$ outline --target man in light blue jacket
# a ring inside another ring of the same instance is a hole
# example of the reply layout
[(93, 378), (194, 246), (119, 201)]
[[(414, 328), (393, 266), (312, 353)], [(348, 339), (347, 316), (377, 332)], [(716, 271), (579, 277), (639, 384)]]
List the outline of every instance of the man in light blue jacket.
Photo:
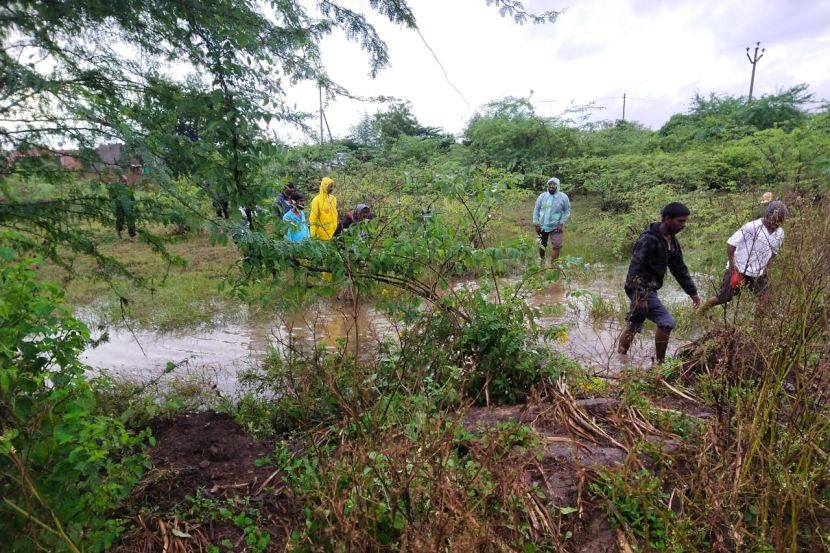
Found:
[(533, 216), (533, 221), (536, 231), (539, 236), (539, 252), (542, 263), (544, 263), (548, 240), (550, 241), (551, 251), (551, 263), (553, 264), (559, 256), (563, 241), (564, 226), (569, 219), (571, 207), (568, 196), (560, 191), (560, 180), (554, 176), (547, 181), (547, 192), (543, 192), (536, 201)]

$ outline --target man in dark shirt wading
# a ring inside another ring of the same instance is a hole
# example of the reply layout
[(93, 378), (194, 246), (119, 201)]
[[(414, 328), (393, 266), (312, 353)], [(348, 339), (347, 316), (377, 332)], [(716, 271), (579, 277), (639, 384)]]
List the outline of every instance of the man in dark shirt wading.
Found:
[(635, 244), (624, 287), (625, 292), (630, 300), (630, 307), (626, 317), (627, 325), (618, 339), (618, 352), (626, 355), (636, 334), (641, 332), (646, 319), (652, 320), (657, 326), (655, 337), (655, 362), (659, 364), (664, 362), (670, 334), (676, 326), (676, 321), (659, 300), (657, 292), (662, 286), (667, 268), (690, 297), (696, 308), (700, 302), (696, 287), (684, 262), (681, 249), (675, 235), (685, 227), (690, 211), (686, 206), (678, 202), (672, 202), (664, 207), (661, 213), (663, 221), (653, 223), (641, 234)]

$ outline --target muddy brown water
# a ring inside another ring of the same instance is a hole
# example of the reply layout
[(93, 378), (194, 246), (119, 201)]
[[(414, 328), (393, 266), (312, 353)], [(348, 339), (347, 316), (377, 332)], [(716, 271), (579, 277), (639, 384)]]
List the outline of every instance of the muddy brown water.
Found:
[[(233, 394), (237, 386), (237, 373), (259, 363), (269, 348), (281, 349), (290, 341), (322, 345), (333, 350), (344, 340), (353, 347), (358, 342), (361, 353), (371, 351), (381, 338), (395, 339), (399, 328), (381, 312), (370, 305), (359, 305), (356, 315), (350, 302), (321, 300), (315, 307), (287, 318), (225, 325), (212, 329), (165, 333), (144, 329), (131, 331), (123, 328), (109, 329), (109, 341), (83, 353), (81, 360), (95, 369), (103, 369), (116, 378), (144, 381), (159, 377), (169, 361), (177, 364), (177, 368), (164, 378), (216, 387), (222, 394)], [(595, 267), (592, 280), (584, 282), (557, 283), (528, 293), (526, 300), (529, 305), (541, 308), (552, 307), (537, 320), (541, 326), (567, 325), (567, 338), (551, 346), (565, 353), (599, 376), (613, 375), (625, 366), (649, 366), (653, 353), (653, 327), (647, 325), (646, 330), (634, 343), (628, 356), (621, 356), (615, 352), (615, 342), (622, 324), (617, 315), (599, 319), (592, 317), (590, 296), (580, 292), (589, 292), (617, 305), (625, 299), (621, 288), (626, 266)], [(665, 302), (683, 301), (685, 294), (668, 278), (667, 284), (660, 293)], [(461, 281), (455, 287), (474, 286), (472, 281)], [(682, 344), (682, 340), (673, 339), (670, 351)], [(505, 284), (515, 283), (516, 279), (506, 279)]]

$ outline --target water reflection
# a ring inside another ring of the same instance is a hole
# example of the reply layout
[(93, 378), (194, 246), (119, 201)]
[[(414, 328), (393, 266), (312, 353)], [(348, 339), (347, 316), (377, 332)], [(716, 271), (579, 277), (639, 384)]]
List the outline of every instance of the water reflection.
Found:
[[(344, 347), (363, 355), (372, 352), (381, 339), (397, 339), (402, 329), (372, 305), (360, 304), (355, 308), (351, 301), (320, 300), (314, 307), (280, 320), (228, 325), (215, 329), (163, 334), (147, 330), (133, 332), (123, 329), (110, 330), (108, 342), (83, 353), (81, 360), (94, 368), (106, 368), (112, 374), (136, 380), (148, 380), (162, 373), (166, 364), (171, 361), (181, 365), (174, 373), (176, 379), (208, 380), (224, 393), (233, 393), (237, 373), (258, 363), (269, 347), (282, 348), (295, 344), (331, 348)], [(653, 333), (647, 331), (635, 341), (627, 357), (616, 354), (615, 341), (621, 329), (619, 313), (597, 319), (592, 316), (593, 296), (604, 299), (605, 305), (618, 306), (625, 299), (620, 289), (625, 270), (617, 266), (599, 270), (590, 282), (556, 283), (537, 290), (526, 291), (523, 297), (529, 305), (540, 308), (543, 313), (538, 321), (541, 326), (568, 325), (568, 339), (553, 345), (597, 374), (614, 374), (627, 365), (648, 366), (653, 352)], [(685, 298), (683, 293), (672, 281), (661, 295), (669, 302)], [(473, 281), (456, 282), (455, 289), (475, 286)], [(516, 279), (506, 279), (503, 284), (515, 284)], [(677, 347), (682, 342), (674, 339), (671, 348)]]

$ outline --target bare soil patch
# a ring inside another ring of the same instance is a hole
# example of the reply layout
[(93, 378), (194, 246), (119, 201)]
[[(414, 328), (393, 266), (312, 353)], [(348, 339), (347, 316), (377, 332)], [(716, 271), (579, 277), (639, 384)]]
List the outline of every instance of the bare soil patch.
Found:
[(177, 552), (204, 551), (207, 544), (219, 544), (226, 540), (233, 544), (235, 552), (245, 550), (244, 530), (231, 522), (206, 516), (203, 520), (183, 520), (177, 515), (188, 507), (188, 498), (197, 496), (218, 501), (244, 497), (261, 517), (259, 526), (271, 535), (269, 551), (282, 551), (298, 512), (292, 500), (284, 492), (281, 473), (271, 465), (256, 466), (256, 460), (266, 456), (274, 450), (271, 444), (255, 442), (228, 414), (206, 412), (181, 415), (173, 419), (156, 422), (154, 433), (157, 445), (148, 452), (154, 468), (147, 472), (132, 495), (128, 504), (135, 509), (134, 527), (124, 534), (114, 551), (121, 553), (140, 551), (146, 553), (173, 551)]
[[(171, 420), (156, 422), (154, 432), (158, 444), (148, 452), (153, 466), (133, 493), (130, 504), (133, 509), (133, 524), (113, 550), (120, 553), (173, 551), (179, 553), (207, 550), (207, 546), (230, 542), (236, 551), (245, 551), (244, 530), (230, 522), (206, 516), (200, 520), (183, 520), (181, 514), (189, 504), (187, 497), (199, 496), (219, 501), (244, 497), (260, 514), (259, 526), (271, 535), (270, 551), (283, 551), (293, 528), (300, 523), (299, 508), (284, 486), (281, 473), (270, 465), (256, 466), (256, 460), (273, 452), (272, 444), (255, 442), (229, 415), (208, 412), (182, 415)], [(518, 422), (532, 426), (539, 435), (543, 446), (542, 456), (526, 468), (524, 477), (528, 483), (536, 483), (545, 495), (544, 504), (553, 513), (562, 533), (571, 532), (569, 551), (584, 553), (610, 553), (624, 550), (627, 544), (610, 524), (603, 507), (593, 501), (585, 491), (593, 470), (618, 466), (625, 462), (627, 450), (606, 439), (592, 440), (574, 432), (574, 421), (567, 422), (559, 417), (564, 413), (545, 402), (519, 406), (474, 408), (467, 412), (462, 424), (470, 430), (478, 430), (507, 422)], [(612, 399), (571, 400), (571, 407), (591, 420), (600, 420), (614, 413), (620, 402)]]

